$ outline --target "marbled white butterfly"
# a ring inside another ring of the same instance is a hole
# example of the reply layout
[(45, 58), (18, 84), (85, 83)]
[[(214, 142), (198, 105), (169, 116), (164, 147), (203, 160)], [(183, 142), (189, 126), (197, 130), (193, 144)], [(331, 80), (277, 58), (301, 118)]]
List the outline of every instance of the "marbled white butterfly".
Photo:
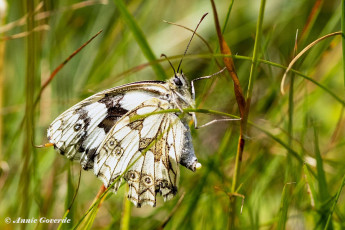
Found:
[(187, 123), (190, 118), (190, 114), (180, 113), (154, 113), (169, 109), (178, 109), (182, 112), (186, 108), (194, 108), (194, 88), (179, 69), (182, 62), (182, 58), (179, 66), (173, 77), (167, 81), (144, 81), (132, 83), (109, 89), (93, 95), (70, 108), (55, 119), (48, 128), (47, 138), (61, 154), (72, 160), (79, 160), (84, 170), (92, 170), (96, 176), (100, 178), (106, 187), (110, 186), (118, 177), (122, 176), (114, 185), (112, 190), (116, 192), (120, 186), (122, 178), (129, 184), (128, 198), (138, 207), (146, 204), (152, 206), (156, 206), (156, 194), (160, 193), (166, 201), (176, 195), (179, 176), (179, 164), (193, 171), (202, 166), (195, 157), (190, 130)]

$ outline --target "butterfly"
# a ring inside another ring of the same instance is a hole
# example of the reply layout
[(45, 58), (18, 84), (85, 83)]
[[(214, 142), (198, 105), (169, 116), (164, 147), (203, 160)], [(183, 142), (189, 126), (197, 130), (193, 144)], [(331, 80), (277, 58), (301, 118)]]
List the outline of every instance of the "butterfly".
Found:
[[(190, 129), (188, 123), (192, 118), (191, 113), (183, 113), (184, 108), (195, 108), (194, 86), (179, 69), (182, 62), (183, 57), (176, 72), (174, 68), (174, 76), (167, 81), (144, 81), (127, 84), (102, 91), (91, 96), (78, 103), (57, 117), (50, 125), (47, 132), (48, 139), (59, 153), (71, 160), (79, 161), (84, 170), (93, 170), (94, 174), (108, 187), (113, 184), (112, 191), (116, 193), (123, 178), (129, 186), (128, 199), (138, 207), (145, 205), (156, 206), (156, 194), (161, 194), (165, 201), (171, 199), (177, 192), (179, 176), (179, 164), (193, 171), (202, 166), (195, 155)], [(161, 112), (177, 108), (179, 112)]]

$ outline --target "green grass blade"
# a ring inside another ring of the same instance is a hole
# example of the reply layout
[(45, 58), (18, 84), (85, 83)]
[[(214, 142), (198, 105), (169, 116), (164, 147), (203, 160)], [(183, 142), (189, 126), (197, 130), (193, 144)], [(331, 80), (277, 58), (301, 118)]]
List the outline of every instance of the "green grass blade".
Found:
[[(288, 106), (288, 131), (287, 129), (288, 135), (288, 145), (291, 150), (293, 148), (292, 144), (293, 138), (293, 126), (294, 106), (294, 80), (295, 76), (292, 74), (290, 77), (290, 82)], [(285, 180), (286, 182), (291, 181), (295, 181), (295, 169), (295, 165), (291, 158), (291, 154), (288, 154), (287, 159), (287, 169), (285, 175)]]
[(92, 229), (92, 226), (93, 224), (99, 209), (99, 206), (95, 207), (97, 208), (92, 209), (92, 210), (84, 220), (84, 221), (78, 229)]
[[(70, 220), (71, 218), (71, 222), (67, 224), (62, 224), (62, 229), (70, 229), (74, 224), (74, 216), (75, 204), (70, 207), (73, 201), (73, 198), (76, 191), (73, 183), (72, 171), (71, 173), (72, 162), (69, 162), (69, 166), (67, 170), (67, 194), (65, 202), (65, 210), (69, 210), (67, 214), (67, 216)], [(77, 186), (79, 186), (78, 184)]]
[[(328, 49), (332, 42), (333, 41), (328, 39), (321, 43), (320, 45), (313, 47), (314, 48), (307, 53), (303, 61), (303, 66), (307, 66), (310, 67), (317, 64), (320, 60), (322, 58), (322, 54)], [(334, 13), (331, 16), (327, 21), (327, 22), (324, 26), (320, 28), (320, 26), (315, 26), (315, 28), (319, 28), (320, 29), (322, 28), (321, 32), (318, 32), (318, 36), (316, 37), (321, 37), (326, 34), (339, 30), (339, 25), (341, 22), (341, 12), (342, 8), (337, 6)], [(313, 69), (312, 67), (311, 70)]]
[[(32, 144), (34, 140), (34, 99), (36, 64), (36, 48), (35, 37), (33, 33), (27, 37), (26, 42), (27, 55), (26, 58), (26, 69), (25, 92), (25, 104), (24, 127), (24, 140), (22, 154), (23, 161), (22, 168), (20, 176), (19, 187), (20, 193), (18, 194), (20, 198), (21, 202), (20, 209), (20, 216), (23, 218), (29, 218), (30, 211), (33, 198), (29, 196), (33, 192), (31, 184), (30, 176), (35, 170), (33, 167), (33, 158), (34, 150)], [(35, 27), (35, 23), (33, 15), (34, 7), (34, 1), (27, 1), (26, 4), (27, 12), (29, 16), (27, 18), (27, 28), (29, 32)], [(34, 175), (31, 176), (34, 178)]]
[[(222, 29), (222, 30), (223, 35), (228, 24), (229, 19), (231, 11), (233, 6), (234, 0), (231, 0), (229, 4), (228, 11), (227, 9), (226, 17), (224, 21), (224, 23)], [(217, 52), (219, 49), (219, 44), (217, 44)]]
[[(262, 28), (264, 16), (266, 0), (261, 0), (261, 1), (258, 20), (257, 24), (255, 41), (251, 67), (250, 72), (249, 81), (248, 83), (247, 100), (251, 101), (254, 81), (257, 73), (258, 61), (260, 54), (259, 55), (260, 48), (259, 46), (261, 42), (262, 32)], [(251, 105), (247, 105), (248, 107)]]
[[(328, 203), (329, 195), (327, 188), (327, 184), (323, 164), (323, 159), (322, 159), (319, 147), (318, 132), (316, 127), (314, 124), (314, 146), (316, 162), (317, 175), (319, 196), (316, 196), (320, 199), (319, 203), (323, 204), (320, 208), (320, 218), (318, 224), (324, 226), (326, 226), (327, 221), (327, 217), (329, 210), (327, 203)], [(333, 229), (331, 224), (328, 229)]]
[(331, 223), (332, 215), (335, 210), (336, 205), (338, 201), (342, 190), (345, 185), (345, 174), (342, 179), (341, 185), (340, 186), (338, 190), (334, 200), (328, 217), (327, 222), (324, 229), (327, 230), (329, 227)]
[(308, 39), (318, 17), (322, 8), (322, 7), (324, 0), (316, 0), (314, 4), (309, 13), (308, 19), (306, 24), (301, 32), (302, 32), (300, 38), (298, 42), (301, 47), (305, 46), (305, 43), (307, 39)]
[[(66, 224), (65, 224), (61, 222), (58, 227), (57, 230), (64, 229), (71, 229), (71, 227), (67, 228)], [(67, 210), (63, 216), (62, 219), (69, 218), (67, 217), (69, 213), (69, 210)], [(71, 220), (71, 224), (72, 222), (74, 220)]]
[(345, 83), (345, 0), (342, 0), (341, 6), (342, 10), (341, 21), (342, 40), (342, 53), (343, 67), (343, 71), (344, 85)]
[(126, 186), (126, 192), (123, 199), (123, 207), (121, 221), (120, 226), (120, 230), (129, 230), (131, 213), (131, 203), (127, 198), (127, 194), (129, 190), (129, 186)]
[(317, 171), (318, 186), (320, 198), (322, 202), (326, 201), (327, 200), (329, 196), (327, 188), (327, 184), (326, 180), (325, 173), (323, 166), (323, 159), (322, 159), (319, 147), (318, 133), (317, 129), (314, 124), (314, 145), (315, 155), (317, 166), (316, 165)]
[(286, 225), (288, 212), (288, 208), (291, 197), (289, 196), (290, 192), (287, 191), (287, 185), (290, 185), (291, 187), (291, 184), (285, 184), (283, 188), (283, 189), (280, 206), (278, 217), (278, 222), (277, 229), (282, 230), (284, 230)]
[(96, 216), (100, 207), (101, 202), (106, 199), (107, 196), (109, 196), (109, 193), (106, 192), (110, 189), (108, 189), (104, 192), (98, 197), (94, 201), (90, 206), (88, 210), (75, 226), (74, 225), (73, 229), (91, 229), (92, 226)]
[[(114, 0), (114, 2), (120, 12), (123, 19), (133, 34), (135, 38), (143, 53), (150, 63), (156, 60), (156, 58), (147, 41), (144, 34), (141, 29), (136, 22), (134, 18), (130, 13), (127, 8), (123, 0)], [(158, 79), (163, 80), (167, 77), (166, 76), (165, 72), (159, 63), (153, 63), (152, 67)]]

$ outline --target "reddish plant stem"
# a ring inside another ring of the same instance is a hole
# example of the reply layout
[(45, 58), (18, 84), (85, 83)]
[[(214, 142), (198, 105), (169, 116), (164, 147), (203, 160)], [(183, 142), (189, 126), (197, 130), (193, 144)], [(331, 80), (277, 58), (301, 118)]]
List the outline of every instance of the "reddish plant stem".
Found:
[[(233, 60), (231, 57), (224, 57), (223, 60), (226, 67), (233, 81), (235, 97), (239, 108), (241, 119), (240, 128), (240, 132), (237, 149), (234, 172), (231, 190), (231, 193), (236, 193), (237, 188), (238, 184), (239, 175), (245, 143), (244, 135), (246, 132), (248, 112), (249, 112), (250, 99), (249, 97), (247, 102), (246, 102), (235, 68)], [(232, 54), (230, 49), (223, 37), (220, 25), (214, 0), (211, 0), (212, 7), (214, 16), (215, 25), (219, 42), (220, 48), (222, 54), (230, 55)], [(230, 199), (229, 218), (228, 228), (233, 228), (235, 224), (236, 197), (231, 195)]]

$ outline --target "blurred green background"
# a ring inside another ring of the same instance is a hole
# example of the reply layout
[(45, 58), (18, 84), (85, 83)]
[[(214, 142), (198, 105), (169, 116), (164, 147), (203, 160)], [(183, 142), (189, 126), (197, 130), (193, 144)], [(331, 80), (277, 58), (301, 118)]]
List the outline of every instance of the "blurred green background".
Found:
[[(289, 73), (285, 83), (286, 94), (281, 94), (280, 87), (283, 74), (293, 57), (310, 43), (327, 34), (341, 30), (343, 1), (279, 0), (268, 0), (265, 7), (262, 31), (258, 45), (260, 58), (269, 62), (259, 63), (254, 81), (248, 129), (236, 194), (231, 191), (240, 126), (238, 121), (218, 123), (192, 132), (196, 154), (203, 167), (195, 173), (181, 167), (179, 192), (175, 198), (165, 203), (160, 196), (156, 208), (145, 207), (137, 209), (127, 202), (125, 196), (126, 186), (122, 186), (117, 195), (108, 195), (102, 205), (85, 215), (101, 187), (101, 182), (90, 172), (82, 172), (79, 190), (68, 216), (72, 223), (60, 226), (64, 229), (91, 227), (95, 229), (178, 229), (228, 229), (231, 217), (237, 229), (345, 229), (345, 213), (344, 194), (341, 190), (345, 171), (344, 71), (342, 41), (341, 36), (332, 36), (315, 45), (299, 59), (293, 67), (298, 73)], [(213, 54), (199, 37), (195, 37), (182, 64), (183, 72), (191, 79), (218, 72), (214, 59), (223, 65), (210, 1), (203, 0), (151, 1), (95, 0), (84, 1), (58, 0), (31, 1), (9, 0), (6, 7), (1, 0), (0, 5), (0, 136), (0, 229), (56, 229), (59, 224), (5, 224), (5, 218), (63, 218), (77, 188), (80, 165), (69, 161), (50, 148), (35, 148), (31, 146), (47, 143), (46, 130), (55, 117), (79, 101), (99, 91), (133, 81), (166, 79), (174, 74), (167, 61), (153, 62), (164, 52), (176, 67), (191, 36), (191, 31), (162, 22), (166, 20), (194, 29), (203, 14), (209, 12), (197, 31), (207, 42), (212, 49)], [(233, 54), (236, 71), (245, 94), (247, 90), (261, 1), (248, 0), (234, 1), (215, 0), (223, 35)], [(197, 107), (239, 115), (230, 76), (226, 73), (214, 79), (197, 82)], [(57, 66), (100, 30), (104, 31), (66, 64), (43, 92), (37, 107), (32, 101), (39, 95), (40, 88)], [(199, 124), (203, 124), (220, 116), (198, 113)], [(229, 214), (230, 197), (236, 195), (235, 217)], [(313, 79), (318, 85), (302, 77), (301, 74)], [(134, 22), (140, 31), (129, 25)]]

